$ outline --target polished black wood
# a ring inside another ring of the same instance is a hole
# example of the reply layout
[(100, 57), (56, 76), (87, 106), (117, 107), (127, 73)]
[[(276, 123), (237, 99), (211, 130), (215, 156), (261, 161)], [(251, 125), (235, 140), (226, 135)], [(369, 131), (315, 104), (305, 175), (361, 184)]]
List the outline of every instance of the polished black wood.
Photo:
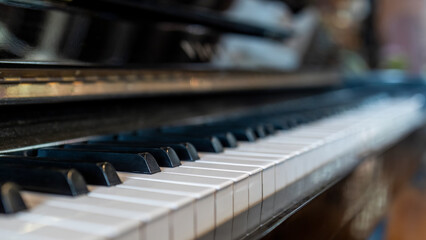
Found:
[(183, 123), (190, 123), (197, 120), (213, 120), (241, 114), (251, 111), (261, 111), (263, 105), (289, 100), (301, 98), (306, 96), (319, 94), (326, 90), (321, 90), (282, 92), (266, 91), (254, 98), (251, 93), (235, 93), (207, 95), (196, 95), (118, 99), (70, 102), (32, 103), (23, 104), (19, 102), (15, 104), (0, 105), (2, 112), (0, 119), (0, 138), (2, 143), (0, 149), (4, 150), (89, 136), (102, 135), (138, 129)]

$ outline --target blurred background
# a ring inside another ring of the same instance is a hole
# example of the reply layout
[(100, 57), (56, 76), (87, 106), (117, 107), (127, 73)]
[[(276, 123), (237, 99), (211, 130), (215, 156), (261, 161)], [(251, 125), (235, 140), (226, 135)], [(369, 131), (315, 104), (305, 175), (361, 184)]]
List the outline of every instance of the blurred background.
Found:
[(36, 1), (4, 1), (0, 5), (0, 63), (38, 63), (73, 65), (105, 65), (122, 66), (130, 64), (137, 66), (150, 66), (157, 64), (175, 65), (185, 63), (198, 63), (216, 68), (265, 69), (293, 70), (305, 67), (316, 68), (338, 65), (346, 72), (357, 73), (371, 69), (397, 69), (406, 71), (414, 75), (424, 73), (425, 49), (422, 39), (425, 33), (425, 1), (419, 0), (270, 0), (172, 1), (98, 1), (87, 2), (78, 0), (70, 1), (60, 0)]
[(36, 1), (5, 1), (0, 4), (0, 63), (57, 64), (76, 66), (86, 65), (95, 66), (127, 66), (148, 67), (159, 64), (170, 66), (195, 63), (205, 68), (234, 69), (275, 69), (288, 71), (310, 68), (320, 69), (338, 66), (346, 73), (361, 73), (371, 69), (394, 69), (403, 70), (413, 75), (421, 75), (424, 71), (426, 45), (422, 39), (425, 34), (425, 0), (398, 1), (394, 0), (237, 0), (203, 1), (100, 1), (87, 2), (78, 0), (70, 1), (58, 0)]
[[(362, 59), (365, 65), (371, 68), (394, 69), (404, 70), (413, 74), (421, 74), (424, 72), (425, 58), (425, 44), (423, 40), (425, 32), (425, 1), (411, 0), (404, 1), (386, 0), (361, 0), (347, 1), (344, 0), (340, 1), (319, 1), (321, 11), (321, 15), (325, 24), (332, 35), (335, 42), (342, 47), (343, 55), (346, 64), (357, 62), (356, 58)], [(358, 63), (360, 68), (363, 63)]]

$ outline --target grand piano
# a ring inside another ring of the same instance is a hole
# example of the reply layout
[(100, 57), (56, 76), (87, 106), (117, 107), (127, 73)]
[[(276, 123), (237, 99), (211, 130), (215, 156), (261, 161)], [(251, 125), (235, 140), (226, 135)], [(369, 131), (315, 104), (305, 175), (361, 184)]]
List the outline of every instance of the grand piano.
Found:
[[(409, 77), (400, 72), (365, 72), (355, 75), (342, 70), (338, 47), (322, 24), (321, 5), (309, 1), (275, 0), (216, 0), (212, 1), (168, 0), (157, 1), (145, 0), (0, 0), (0, 213), (0, 239), (118, 239), (122, 240), (159, 239), (365, 239), (387, 211), (389, 205), (420, 164), (423, 155), (425, 86), (419, 78)], [(372, 25), (366, 17), (365, 25), (369, 31)]]

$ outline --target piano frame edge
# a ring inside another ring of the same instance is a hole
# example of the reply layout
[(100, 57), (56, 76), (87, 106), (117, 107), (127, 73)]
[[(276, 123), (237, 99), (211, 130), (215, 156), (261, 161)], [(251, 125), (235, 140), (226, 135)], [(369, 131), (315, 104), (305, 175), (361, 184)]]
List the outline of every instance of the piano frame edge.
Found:
[(0, 104), (14, 104), (39, 102), (81, 100), (109, 98), (117, 98), (137, 96), (148, 96), (182, 94), (198, 94), (239, 91), (246, 91), (276, 89), (306, 89), (332, 87), (338, 87), (342, 85), (340, 73), (336, 70), (311, 70), (291, 72), (269, 71), (218, 71), (212, 70), (208, 71), (186, 70), (149, 70), (115, 69), (66, 68), (62, 69), (44, 68), (35, 69), (27, 68), (0, 68)]

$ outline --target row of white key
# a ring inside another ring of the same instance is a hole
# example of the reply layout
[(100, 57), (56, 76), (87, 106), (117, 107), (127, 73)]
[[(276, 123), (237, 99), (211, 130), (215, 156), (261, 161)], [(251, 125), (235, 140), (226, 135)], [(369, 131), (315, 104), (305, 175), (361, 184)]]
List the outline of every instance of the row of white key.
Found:
[[(201, 159), (195, 162), (183, 162), (182, 166), (151, 175), (120, 173), (123, 184), (111, 187), (92, 186), (89, 195), (73, 198), (27, 193), (23, 196), (35, 206), (31, 210), (6, 217), (1, 217), (0, 221), (9, 223), (0, 226), (0, 233), (20, 239), (55, 239), (62, 228), (66, 235), (63, 239), (84, 236), (80, 239), (189, 239), (207, 236), (207, 238), (228, 239), (239, 237), (261, 224), (284, 207), (274, 195), (299, 179), (344, 154), (368, 150), (369, 144), (376, 138), (395, 139), (411, 129), (420, 117), (419, 113), (420, 103), (415, 99), (393, 100), (360, 108), (288, 131), (284, 131), (253, 143), (241, 143), (237, 149), (228, 149), (222, 154), (201, 154)], [(225, 224), (226, 228), (216, 228)], [(12, 222), (14, 227), (8, 227)]]

